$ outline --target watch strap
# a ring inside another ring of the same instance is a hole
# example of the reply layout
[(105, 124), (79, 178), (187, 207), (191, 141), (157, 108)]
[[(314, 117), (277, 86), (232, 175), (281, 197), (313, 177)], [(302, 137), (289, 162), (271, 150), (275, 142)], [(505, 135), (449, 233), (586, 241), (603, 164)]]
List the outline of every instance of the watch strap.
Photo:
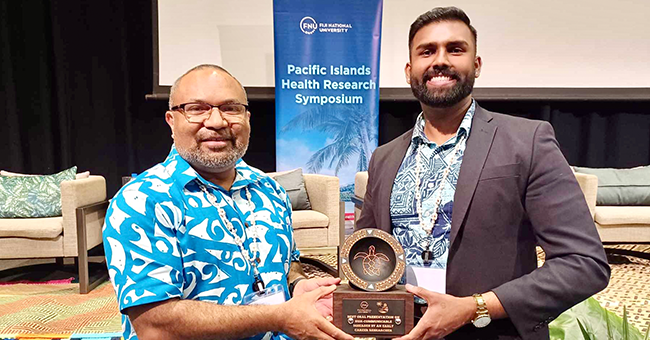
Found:
[(491, 318), (490, 317), (485, 300), (481, 294), (473, 294), (473, 298), (475, 299), (476, 305), (476, 309), (475, 316), (472, 320), (472, 322), (475, 326), (480, 327), (484, 327), (486, 324), (482, 326), (477, 326), (477, 325), (476, 321), (480, 318), (485, 318), (489, 320)]
[(296, 279), (289, 283), (288, 287), (289, 289), (290, 296), (293, 297), (293, 292), (295, 288), (295, 287), (299, 281), (306, 279), (306, 277), (300, 277)]
[(480, 311), (487, 311), (487, 306), (483, 297), (482, 294), (473, 294), (473, 298), (475, 299), (477, 306), (477, 310)]

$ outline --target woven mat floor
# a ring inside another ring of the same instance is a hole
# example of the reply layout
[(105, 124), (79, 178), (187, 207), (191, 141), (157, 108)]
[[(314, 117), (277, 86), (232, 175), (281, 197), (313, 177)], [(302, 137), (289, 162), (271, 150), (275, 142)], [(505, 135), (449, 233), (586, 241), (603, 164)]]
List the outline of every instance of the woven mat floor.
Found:
[[(609, 255), (608, 259), (611, 269), (611, 275), (609, 285), (602, 291), (594, 296), (604, 307), (620, 316), (623, 316), (623, 305), (627, 309), (628, 321), (636, 326), (644, 334), (650, 326), (650, 260), (640, 258), (631, 256), (613, 256)], [(625, 245), (623, 246), (611, 246), (611, 248), (619, 248), (650, 253), (650, 245)]]
[[(0, 286), (0, 340), (7, 335), (28, 334), (116, 333), (121, 331), (120, 317), (116, 300), (111, 284), (105, 282), (86, 295), (78, 294), (78, 284), (36, 285), (19, 284)], [(622, 317), (624, 304), (627, 308), (629, 321), (643, 332), (650, 326), (650, 260), (627, 256), (609, 256), (612, 273), (610, 282), (607, 288), (594, 297), (604, 306)], [(325, 277), (331, 276), (313, 265), (303, 264), (303, 268), (309, 277)], [(337, 264), (336, 254), (311, 257), (336, 268)], [(626, 249), (641, 250), (650, 253), (650, 246), (620, 246)], [(543, 263), (543, 254), (540, 250), (539, 255), (540, 263)]]
[(59, 334), (94, 333), (110, 333), (121, 332), (120, 316), (115, 295), (110, 282), (104, 282), (88, 294), (84, 295), (79, 294), (78, 284), (20, 284), (0, 286), (0, 340), (4, 336), (20, 334)]

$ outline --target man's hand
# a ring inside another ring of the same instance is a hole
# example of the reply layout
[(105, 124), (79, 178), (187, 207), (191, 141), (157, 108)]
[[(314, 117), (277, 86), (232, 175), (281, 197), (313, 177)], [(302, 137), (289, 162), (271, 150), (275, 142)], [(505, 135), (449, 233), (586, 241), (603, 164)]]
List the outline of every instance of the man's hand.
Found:
[(470, 321), (474, 317), (476, 309), (476, 304), (473, 297), (463, 297), (461, 298), (429, 291), (423, 288), (406, 284), (407, 291), (419, 296), (428, 302), (428, 308), (419, 322), (408, 334), (394, 340), (434, 339), (440, 339), (456, 330)]
[(302, 339), (353, 340), (353, 337), (345, 333), (326, 320), (315, 307), (316, 302), (326, 296), (331, 295), (336, 288), (336, 285), (325, 286), (321, 286), (308, 292), (304, 292), (298, 296), (295, 294), (296, 290), (302, 282), (308, 280), (303, 280), (294, 288), (294, 297), (285, 303), (278, 305), (281, 309), (277, 315), (280, 320), (281, 331), (292, 338), (300, 340)]
[[(294, 288), (293, 297), (297, 297), (306, 293), (312, 291), (321, 287), (325, 287), (333, 285), (337, 285), (341, 282), (340, 278), (334, 278), (331, 277), (327, 278), (306, 279), (299, 281)], [(324, 296), (317, 300), (315, 306), (322, 316), (326, 318), (329, 322), (333, 320), (333, 294), (329, 294)]]

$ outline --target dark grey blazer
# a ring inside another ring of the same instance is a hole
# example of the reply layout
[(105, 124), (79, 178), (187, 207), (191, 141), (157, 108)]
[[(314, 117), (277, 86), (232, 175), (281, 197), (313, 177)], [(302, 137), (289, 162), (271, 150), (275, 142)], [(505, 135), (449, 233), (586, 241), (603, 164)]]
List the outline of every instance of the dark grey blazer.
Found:
[[(509, 319), (495, 320), (486, 328), (479, 330), (468, 324), (445, 339), (549, 339), (548, 323), (565, 310), (606, 287), (610, 272), (602, 244), (580, 188), (556, 141), (552, 127), (547, 122), (531, 120), (490, 112), (477, 106), (462, 162), (454, 200), (446, 281), (446, 292), (457, 297), (492, 291), (496, 294), (509, 315)], [(411, 131), (380, 147), (374, 152), (369, 165), (369, 177), (363, 208), (357, 228), (378, 228), (392, 233), (389, 205), (393, 183), (410, 142)], [(535, 245), (540, 245), (546, 253), (546, 263), (538, 269)]]

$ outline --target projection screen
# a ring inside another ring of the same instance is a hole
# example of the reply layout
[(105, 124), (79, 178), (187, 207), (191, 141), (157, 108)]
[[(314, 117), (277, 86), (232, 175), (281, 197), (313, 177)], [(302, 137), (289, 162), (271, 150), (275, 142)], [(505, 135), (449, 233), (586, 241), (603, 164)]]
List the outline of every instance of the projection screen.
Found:
[[(590, 0), (500, 1), (459, 0), (452, 3), (433, 2), (425, 0), (384, 0), (380, 69), (380, 88), (407, 88), (404, 78), (404, 66), (408, 59), (408, 32), (410, 24), (417, 16), (433, 7), (454, 5), (466, 11), (478, 31), (478, 53), (483, 59), (482, 73), (475, 86), (481, 89), (595, 89), (605, 93), (627, 93), (642, 99), (650, 98), (650, 32), (645, 25), (650, 12), (650, 1), (644, 0), (594, 1)], [(158, 0), (154, 5), (154, 94), (165, 94), (175, 79), (188, 69), (200, 63), (214, 63), (224, 66), (248, 88), (273, 88), (274, 82), (273, 1), (207, 0)], [(327, 21), (333, 18), (319, 18), (318, 13), (313, 13), (313, 19)]]

